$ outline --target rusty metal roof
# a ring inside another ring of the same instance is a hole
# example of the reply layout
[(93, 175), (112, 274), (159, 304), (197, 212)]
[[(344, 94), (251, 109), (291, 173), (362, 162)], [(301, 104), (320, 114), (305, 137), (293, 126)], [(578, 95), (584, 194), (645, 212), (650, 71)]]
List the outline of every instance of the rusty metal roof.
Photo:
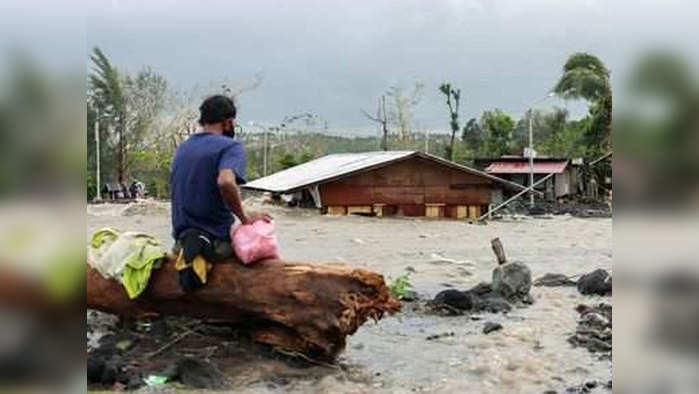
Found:
[[(488, 173), (493, 174), (526, 174), (530, 173), (530, 164), (526, 161), (511, 162), (505, 161), (494, 161), (484, 170)], [(562, 161), (535, 161), (533, 166), (534, 168), (533, 172), (539, 174), (562, 173), (567, 166), (568, 162), (566, 159)]]
[(502, 184), (506, 187), (513, 189), (522, 190), (523, 186), (474, 169), (451, 162), (436, 156), (415, 151), (377, 151), (375, 152), (353, 153), (331, 154), (252, 181), (242, 186), (247, 189), (280, 193), (291, 193), (303, 188), (329, 182), (356, 173), (382, 167), (394, 162), (414, 157), (419, 157), (440, 163), (455, 169), (481, 176)]

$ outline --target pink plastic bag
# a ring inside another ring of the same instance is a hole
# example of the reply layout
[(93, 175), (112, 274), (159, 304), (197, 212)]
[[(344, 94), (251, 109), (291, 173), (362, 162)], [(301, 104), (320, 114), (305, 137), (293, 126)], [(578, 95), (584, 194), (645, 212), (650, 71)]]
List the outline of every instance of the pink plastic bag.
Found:
[(274, 223), (259, 220), (252, 223), (231, 228), (231, 240), (234, 251), (243, 264), (248, 265), (261, 260), (266, 259), (278, 258), (278, 249)]

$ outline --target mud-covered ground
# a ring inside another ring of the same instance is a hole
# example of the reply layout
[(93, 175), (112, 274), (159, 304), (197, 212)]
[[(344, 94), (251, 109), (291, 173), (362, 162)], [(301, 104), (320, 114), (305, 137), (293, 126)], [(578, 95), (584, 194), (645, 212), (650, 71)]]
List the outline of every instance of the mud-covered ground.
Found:
[[(602, 359), (582, 348), (574, 348), (567, 340), (576, 330), (579, 315), (575, 308), (579, 304), (611, 303), (611, 297), (583, 296), (574, 287), (532, 287), (533, 305), (502, 315), (486, 314), (443, 317), (423, 312), (408, 304), (401, 313), (376, 323), (369, 322), (348, 340), (348, 346), (336, 366), (300, 366), (281, 358), (265, 354), (234, 340), (208, 344), (229, 355), (218, 367), (227, 379), (231, 390), (255, 392), (481, 392), (543, 392), (550, 390), (562, 392), (571, 387), (594, 381), (600, 382), (592, 391), (605, 392), (612, 370), (611, 360)], [(498, 236), (503, 243), (509, 260), (518, 260), (528, 264), (535, 279), (550, 271), (572, 276), (600, 269), (612, 270), (612, 220), (608, 218), (576, 218), (568, 215), (532, 217), (509, 217), (483, 225), (447, 220), (322, 216), (312, 211), (286, 209), (270, 206), (257, 206), (272, 213), (276, 220), (283, 258), (290, 261), (343, 263), (379, 271), (389, 280), (408, 272), (414, 290), (425, 300), (448, 288), (467, 289), (483, 281), (489, 281), (496, 262), (489, 241)], [(163, 202), (132, 206), (104, 204), (88, 207), (87, 234), (104, 226), (127, 230), (146, 231), (160, 238), (167, 247), (171, 247), (169, 208)], [(501, 323), (504, 328), (486, 335), (482, 333), (485, 322)], [(88, 325), (98, 322), (88, 314)]]

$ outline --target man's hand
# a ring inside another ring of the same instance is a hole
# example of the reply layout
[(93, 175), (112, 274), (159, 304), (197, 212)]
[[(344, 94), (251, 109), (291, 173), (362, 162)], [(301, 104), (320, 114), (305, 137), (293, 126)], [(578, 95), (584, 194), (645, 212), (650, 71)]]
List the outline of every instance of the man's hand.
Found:
[(245, 218), (241, 218), (242, 225), (243, 224), (251, 224), (255, 222), (255, 221), (262, 220), (267, 222), (271, 222), (274, 218), (272, 216), (266, 213), (258, 212), (248, 212)]

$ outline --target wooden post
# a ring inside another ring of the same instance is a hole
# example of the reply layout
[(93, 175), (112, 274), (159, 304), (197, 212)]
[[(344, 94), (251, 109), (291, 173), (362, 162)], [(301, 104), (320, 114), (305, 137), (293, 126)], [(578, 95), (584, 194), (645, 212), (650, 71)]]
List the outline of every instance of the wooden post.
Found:
[(492, 249), (496, 256), (498, 263), (498, 265), (502, 265), (506, 263), (506, 258), (504, 248), (499, 238), (494, 238), (491, 242)]

